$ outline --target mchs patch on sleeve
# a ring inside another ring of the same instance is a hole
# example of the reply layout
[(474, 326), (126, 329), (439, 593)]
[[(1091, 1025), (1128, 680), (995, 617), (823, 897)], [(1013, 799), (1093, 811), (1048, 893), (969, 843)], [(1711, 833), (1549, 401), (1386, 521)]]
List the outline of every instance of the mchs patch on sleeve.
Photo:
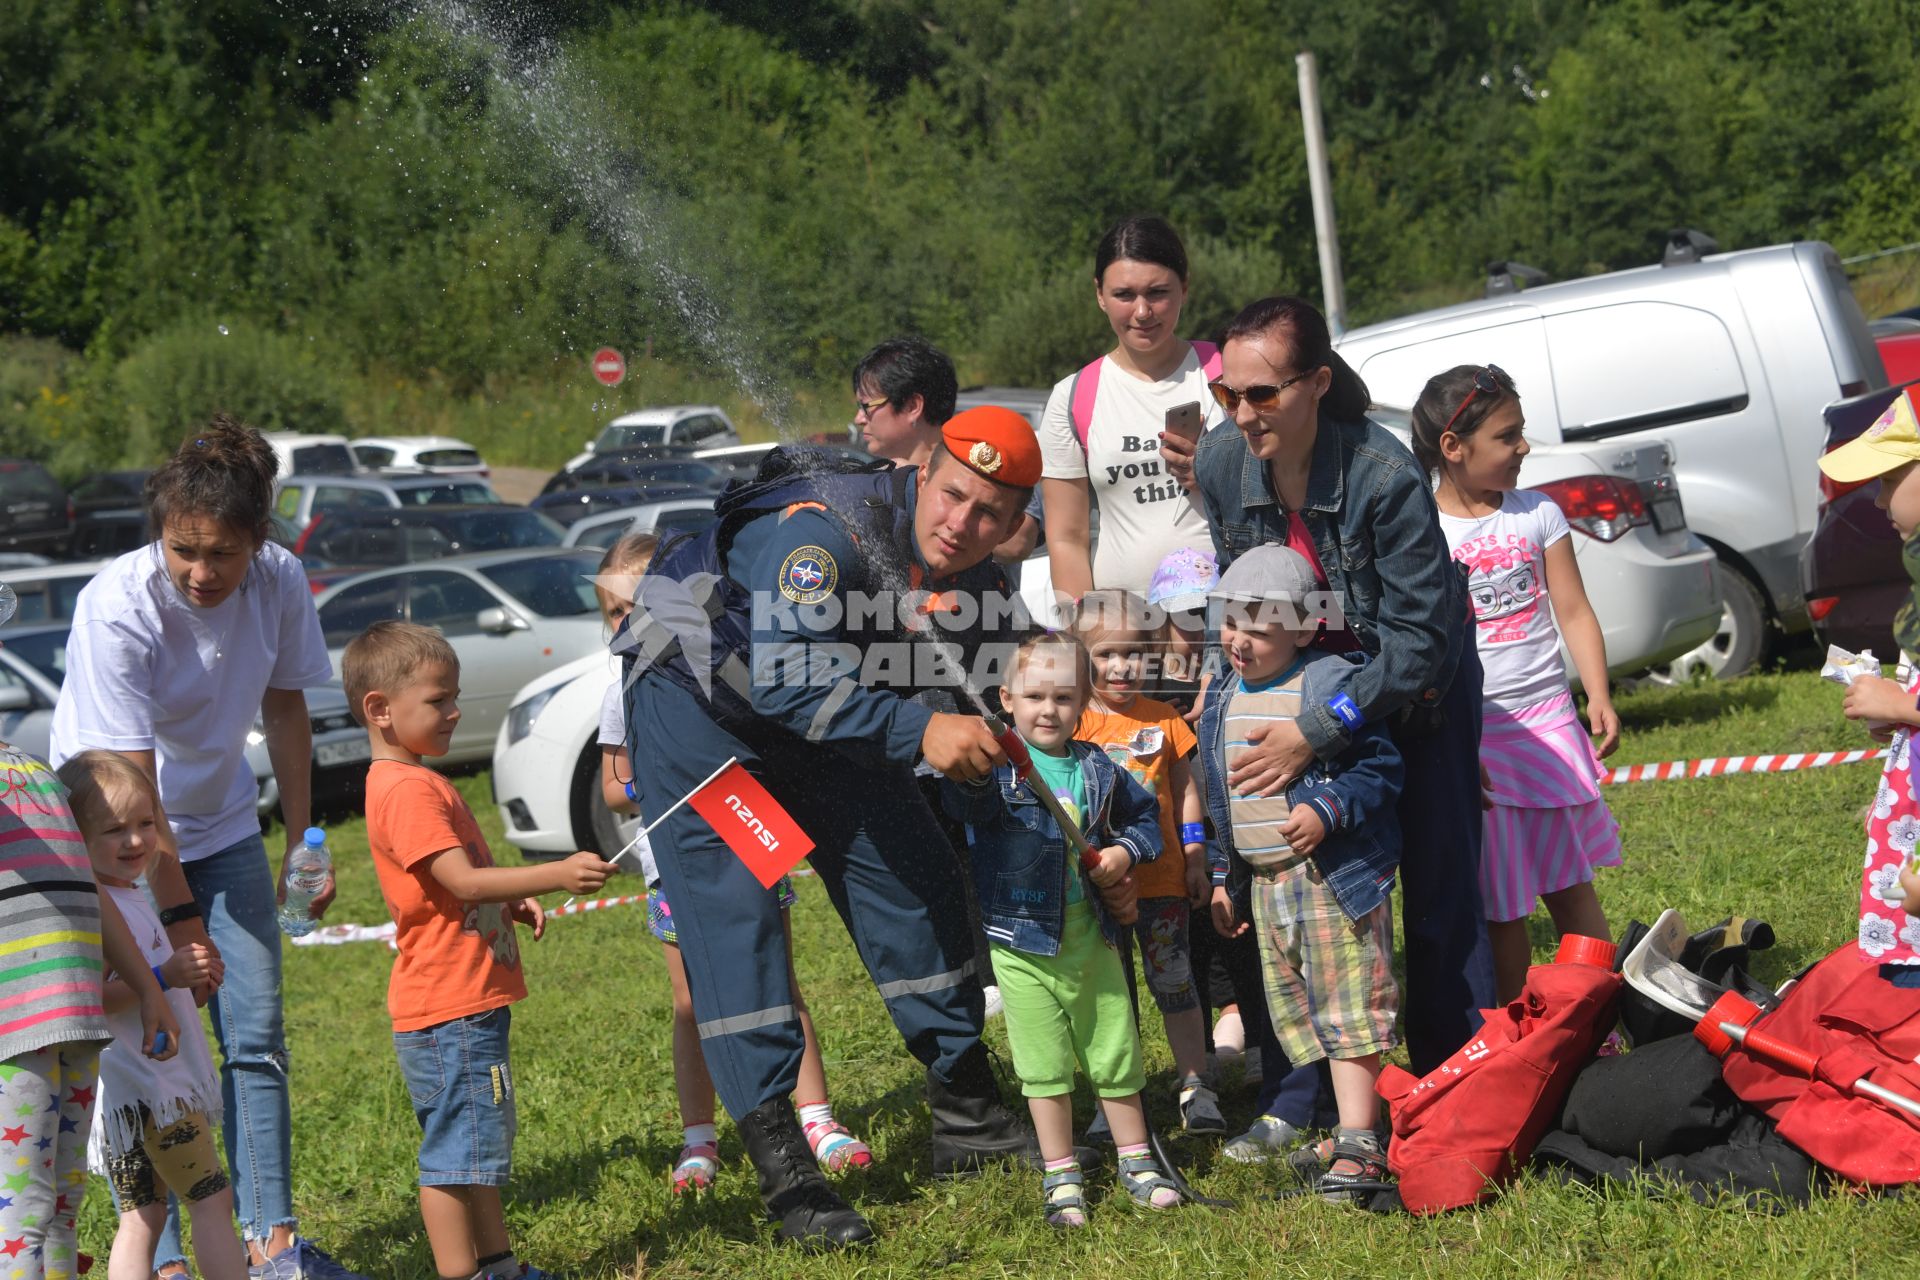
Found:
[(806, 545), (796, 549), (787, 556), (780, 570), (779, 589), (785, 598), (799, 605), (810, 605), (825, 599), (832, 594), (838, 582), (838, 570), (835, 560), (826, 549), (817, 545)]

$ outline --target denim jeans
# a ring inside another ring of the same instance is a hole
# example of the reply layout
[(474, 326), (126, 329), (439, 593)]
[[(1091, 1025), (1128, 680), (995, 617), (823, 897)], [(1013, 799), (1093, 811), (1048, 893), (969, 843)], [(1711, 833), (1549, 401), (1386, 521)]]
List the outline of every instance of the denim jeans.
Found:
[(503, 1186), (509, 1181), (517, 1112), (509, 1058), (511, 1009), (504, 1006), (393, 1036), (396, 1053), (423, 1136), (418, 1159), (421, 1186)]
[[(257, 834), (184, 867), (187, 882), (203, 913), (210, 937), (225, 961), (224, 984), (209, 1006), (222, 1060), (223, 1140), (236, 1196), (236, 1209), (245, 1237), (264, 1242), (273, 1227), (295, 1223), (291, 1199), (291, 1122), (282, 1003), (282, 947), (276, 917), (276, 882), (263, 840)], [(170, 1196), (167, 1222), (156, 1251), (155, 1267), (186, 1258), (180, 1238), (178, 1204)]]

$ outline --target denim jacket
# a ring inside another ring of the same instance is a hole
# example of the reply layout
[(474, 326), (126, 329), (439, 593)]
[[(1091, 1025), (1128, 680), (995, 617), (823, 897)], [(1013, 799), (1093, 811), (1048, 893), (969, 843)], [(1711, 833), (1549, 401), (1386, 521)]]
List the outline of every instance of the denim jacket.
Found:
[[(1055, 822), (1024, 783), (1015, 780), (1012, 768), (1000, 765), (989, 779), (967, 784), (942, 781), (943, 806), (952, 817), (967, 824), (971, 865), (987, 937), (1031, 955), (1057, 955), (1065, 922), (1067, 874), (1081, 875), (1085, 897), (1092, 904), (1109, 944), (1118, 942), (1118, 930), (1085, 872), (1077, 867)], [(1157, 800), (1127, 772), (1114, 764), (1097, 746), (1074, 740), (1068, 746), (1082, 768), (1087, 800), (1084, 834), (1096, 848), (1118, 843), (1129, 851), (1135, 865), (1158, 858), (1161, 848)]]
[[(1402, 834), (1396, 812), (1404, 777), (1403, 760), (1384, 724), (1362, 725), (1334, 761), (1314, 761), (1285, 792), (1291, 804), (1311, 804), (1327, 826), (1327, 835), (1312, 855), (1345, 914), (1356, 921), (1375, 909), (1392, 889), (1402, 850)], [(1218, 839), (1208, 850), (1213, 885), (1227, 887), (1236, 904), (1243, 901), (1242, 889), (1251, 871), (1233, 849), (1225, 760), (1227, 708), (1240, 681), (1227, 674), (1210, 683), (1198, 726), (1207, 810)], [(1342, 690), (1354, 688), (1372, 663), (1362, 654), (1334, 655), (1309, 651), (1309, 661), (1302, 678), (1302, 705), (1323, 705)]]
[[(1436, 713), (1465, 646), (1474, 644), (1464, 571), (1450, 556), (1428, 482), (1405, 445), (1372, 421), (1336, 422), (1324, 415), (1319, 420), (1302, 517), (1349, 628), (1364, 649), (1378, 659), (1354, 675), (1348, 691), (1366, 724)], [(1268, 466), (1250, 454), (1243, 435), (1229, 422), (1212, 428), (1198, 443), (1194, 470), (1221, 570), (1253, 547), (1287, 541), (1288, 513), (1274, 491)], [(1303, 709), (1300, 731), (1322, 761), (1331, 761), (1350, 745), (1351, 728), (1322, 704)]]

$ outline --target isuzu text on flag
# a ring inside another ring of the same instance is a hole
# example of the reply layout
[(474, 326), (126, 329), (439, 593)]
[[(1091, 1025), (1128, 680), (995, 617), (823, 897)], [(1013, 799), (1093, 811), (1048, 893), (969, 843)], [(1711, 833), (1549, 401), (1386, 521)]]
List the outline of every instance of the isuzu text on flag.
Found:
[(687, 801), (714, 829), (764, 886), (770, 888), (814, 849), (814, 843), (745, 767), (735, 761), (693, 793)]

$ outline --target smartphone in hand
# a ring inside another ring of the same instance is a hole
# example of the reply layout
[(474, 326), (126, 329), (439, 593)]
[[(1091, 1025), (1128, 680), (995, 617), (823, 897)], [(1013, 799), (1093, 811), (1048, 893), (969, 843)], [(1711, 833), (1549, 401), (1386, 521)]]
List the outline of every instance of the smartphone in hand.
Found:
[(1203, 430), (1204, 418), (1200, 401), (1192, 401), (1170, 408), (1166, 413), (1164, 430), (1167, 434), (1181, 436), (1191, 443), (1197, 441)]

